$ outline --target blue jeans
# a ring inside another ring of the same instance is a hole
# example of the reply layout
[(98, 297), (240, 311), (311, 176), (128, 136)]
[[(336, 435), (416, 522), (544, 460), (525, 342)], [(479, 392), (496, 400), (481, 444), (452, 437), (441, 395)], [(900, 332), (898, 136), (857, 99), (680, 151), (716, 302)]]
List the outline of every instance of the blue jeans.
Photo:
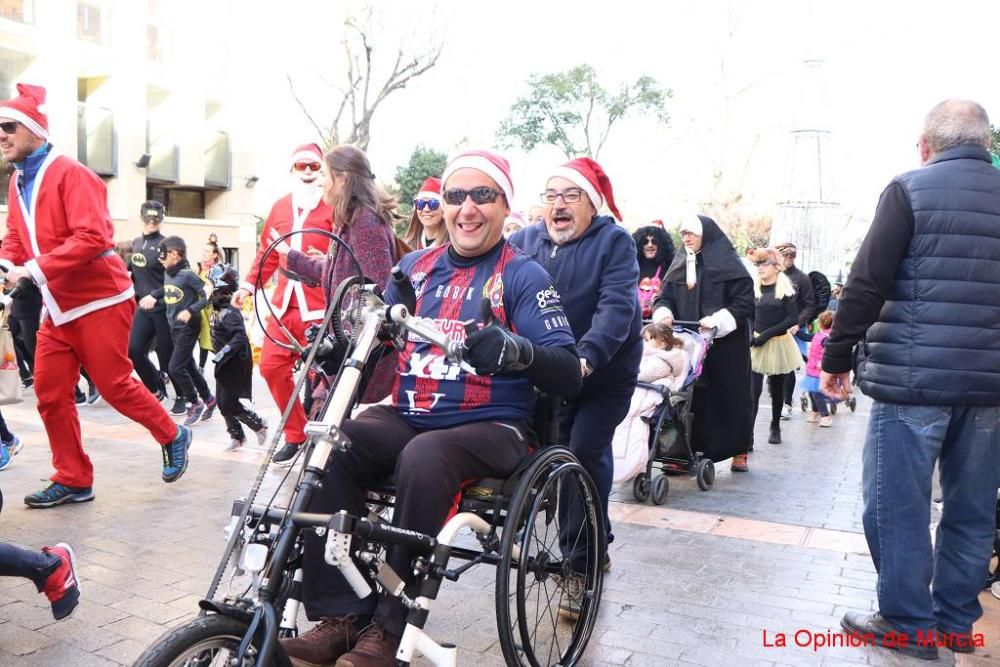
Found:
[[(983, 613), (977, 598), (985, 583), (993, 541), (997, 492), (1000, 481), (1000, 434), (997, 429), (1000, 407), (931, 406), (902, 405), (874, 402), (863, 454), (863, 521), (866, 538), (878, 576), (879, 613), (895, 627), (915, 638), (918, 630), (928, 631), (936, 627), (947, 632), (968, 632)], [(943, 511), (932, 551), (929, 529), (932, 476), (937, 461), (943, 495)]]

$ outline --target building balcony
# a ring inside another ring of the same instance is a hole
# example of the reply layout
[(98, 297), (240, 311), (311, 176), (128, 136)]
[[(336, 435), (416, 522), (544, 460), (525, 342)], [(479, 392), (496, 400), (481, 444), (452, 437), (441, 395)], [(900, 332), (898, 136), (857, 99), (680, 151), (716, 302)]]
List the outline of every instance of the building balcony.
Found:
[(85, 103), (78, 103), (77, 154), (78, 160), (100, 176), (117, 176), (117, 141), (114, 124), (113, 112), (107, 108)]
[(147, 122), (147, 147), (146, 151), (150, 156), (150, 161), (146, 170), (147, 181), (175, 184), (179, 181), (180, 150), (178, 145), (167, 132), (158, 132), (152, 124)]

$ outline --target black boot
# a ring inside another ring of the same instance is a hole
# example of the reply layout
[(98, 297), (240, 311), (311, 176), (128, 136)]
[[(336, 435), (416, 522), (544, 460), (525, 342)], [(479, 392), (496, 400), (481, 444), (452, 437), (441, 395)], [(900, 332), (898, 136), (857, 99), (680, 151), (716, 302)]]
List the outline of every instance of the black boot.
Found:
[(769, 444), (779, 444), (782, 442), (781, 437), (780, 426), (776, 423), (772, 423), (770, 427), (770, 432), (768, 440)]

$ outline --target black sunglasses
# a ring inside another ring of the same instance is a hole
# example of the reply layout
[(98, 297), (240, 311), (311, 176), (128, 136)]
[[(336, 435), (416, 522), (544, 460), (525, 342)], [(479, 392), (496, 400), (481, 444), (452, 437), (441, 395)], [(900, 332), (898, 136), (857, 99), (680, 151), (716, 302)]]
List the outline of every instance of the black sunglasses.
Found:
[(419, 212), (426, 208), (432, 211), (438, 210), (441, 202), (437, 199), (413, 199), (413, 205)]
[(496, 189), (485, 186), (479, 186), (469, 190), (459, 189), (448, 189), (443, 192), (443, 199), (447, 204), (455, 206), (463, 204), (467, 197), (471, 197), (474, 204), (479, 205), (494, 203), (498, 197), (504, 193)]
[(20, 123), (16, 121), (9, 121), (0, 123), (0, 130), (7, 134), (13, 134), (17, 132), (18, 127)]

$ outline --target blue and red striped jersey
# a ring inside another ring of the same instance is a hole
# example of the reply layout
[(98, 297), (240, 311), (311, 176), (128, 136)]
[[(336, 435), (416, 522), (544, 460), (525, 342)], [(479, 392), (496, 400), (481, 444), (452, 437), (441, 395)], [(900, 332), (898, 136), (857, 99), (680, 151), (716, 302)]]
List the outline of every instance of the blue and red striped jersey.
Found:
[[(490, 300), (494, 317), (510, 329), (541, 347), (574, 345), (575, 341), (553, 281), (541, 266), (504, 241), (484, 256), (469, 259), (453, 256), (445, 245), (407, 254), (399, 263), (410, 279), (417, 296), (416, 315), (431, 321), (453, 340), (464, 341), (466, 321), (480, 322), (483, 297)], [(476, 421), (497, 420), (530, 420), (534, 413), (535, 393), (529, 381), (517, 374), (476, 375), (447, 360), (442, 349), (411, 333), (398, 357), (397, 375), (393, 391), (393, 404), (401, 416), (414, 427), (424, 429), (443, 428)], [(396, 303), (398, 298), (390, 282), (385, 294), (387, 303)]]

